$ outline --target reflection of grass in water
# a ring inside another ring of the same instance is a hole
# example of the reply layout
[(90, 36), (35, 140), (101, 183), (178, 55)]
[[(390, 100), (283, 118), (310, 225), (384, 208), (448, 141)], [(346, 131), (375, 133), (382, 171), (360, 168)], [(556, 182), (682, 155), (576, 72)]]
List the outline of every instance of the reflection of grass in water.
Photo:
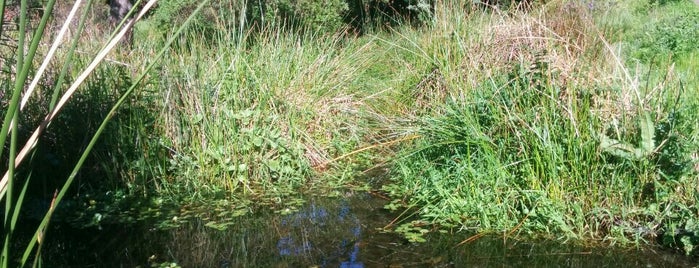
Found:
[[(371, 221), (371, 217), (362, 207), (350, 207), (349, 212), (345, 211), (347, 203), (337, 200), (317, 200), (302, 208), (298, 212), (286, 215), (275, 213), (261, 213), (245, 217), (228, 218), (229, 228), (222, 231), (207, 227), (205, 221), (195, 219), (179, 227), (161, 233), (154, 244), (155, 248), (168, 248), (177, 263), (184, 267), (199, 266), (213, 267), (224, 261), (233, 267), (245, 266), (262, 267), (276, 267), (276, 265), (285, 264), (294, 267), (319, 265), (324, 261), (327, 265), (338, 264), (350, 257), (354, 242), (361, 238), (355, 233), (359, 218), (368, 220), (362, 224), (375, 225)], [(203, 245), (192, 249), (191, 245)], [(351, 201), (358, 203), (366, 201)], [(169, 260), (166, 257), (160, 260)]]
[[(50, 260), (55, 265), (63, 264), (64, 258), (74, 258), (70, 264), (103, 264), (108, 268), (120, 263), (129, 266), (150, 264), (176, 263), (182, 267), (218, 267), (225, 265), (232, 267), (309, 267), (326, 263), (326, 267), (334, 267), (351, 259), (356, 245), (359, 249), (356, 261), (370, 267), (377, 265), (427, 266), (432, 267), (448, 264), (463, 267), (506, 264), (527, 267), (570, 265), (571, 261), (582, 266), (635, 263), (661, 266), (669, 261), (662, 254), (649, 252), (625, 251), (607, 248), (586, 247), (549, 241), (522, 241), (512, 238), (485, 236), (460, 246), (455, 246), (466, 237), (459, 235), (428, 235), (426, 244), (412, 244), (395, 235), (382, 233), (375, 228), (385, 225), (393, 216), (375, 210), (381, 209), (384, 201), (359, 198), (346, 200), (314, 200), (315, 210), (326, 209), (324, 215), (313, 220), (307, 216), (314, 210), (312, 205), (303, 206), (298, 214), (281, 215), (270, 211), (247, 216), (217, 220), (231, 224), (223, 231), (207, 227), (207, 221), (199, 218), (188, 218), (178, 227), (161, 230), (152, 230), (149, 226), (129, 227), (122, 224), (114, 225), (104, 225), (101, 231), (76, 230), (76, 234), (68, 230), (62, 231), (66, 238), (55, 241), (61, 245)], [(279, 240), (290, 236), (299, 241), (309, 241), (313, 248), (300, 254), (284, 256), (279, 250)], [(66, 256), (65, 250), (86, 254), (82, 257)], [(354, 232), (358, 222), (362, 227), (360, 237)], [(681, 258), (676, 261), (679, 267), (684, 263)], [(84, 237), (84, 241), (76, 241), (74, 237)], [(97, 258), (92, 262), (84, 256)], [(348, 204), (349, 211), (345, 211), (344, 204)], [(346, 216), (344, 221), (340, 219), (340, 215)], [(351, 221), (354, 216), (359, 222)]]
[(598, 266), (617, 265), (625, 266), (631, 263), (635, 266), (673, 266), (680, 267), (690, 265), (691, 260), (657, 249), (644, 250), (610, 246), (606, 245), (588, 246), (560, 241), (531, 239), (524, 241), (516, 239), (505, 239), (501, 236), (486, 236), (471, 242), (455, 248), (453, 246), (459, 239), (458, 237), (430, 236), (431, 245), (428, 247), (434, 252), (450, 252), (442, 256), (458, 267), (489, 266), (499, 266), (504, 264), (516, 267), (543, 267), (566, 266), (594, 267)]

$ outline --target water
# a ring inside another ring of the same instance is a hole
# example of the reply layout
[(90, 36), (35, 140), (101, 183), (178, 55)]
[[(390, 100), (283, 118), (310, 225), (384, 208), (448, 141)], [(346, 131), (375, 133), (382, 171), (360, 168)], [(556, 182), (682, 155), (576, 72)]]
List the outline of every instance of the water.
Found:
[(611, 248), (584, 247), (552, 241), (527, 242), (497, 237), (484, 237), (459, 245), (468, 235), (437, 234), (429, 236), (426, 243), (414, 244), (395, 234), (384, 232), (383, 228), (394, 221), (395, 217), (383, 209), (385, 202), (366, 193), (343, 199), (318, 198), (309, 200), (300, 210), (284, 215), (272, 211), (252, 216), (248, 215), (225, 220), (215, 217), (180, 219), (172, 218), (170, 223), (176, 222), (180, 226), (161, 231), (152, 224), (101, 225), (85, 229), (78, 229), (55, 223), (43, 252), (46, 267), (168, 267), (174, 263), (182, 267), (331, 267), (354, 268), (377, 267), (582, 267), (695, 267), (697, 262), (680, 254), (659, 250), (626, 250)]

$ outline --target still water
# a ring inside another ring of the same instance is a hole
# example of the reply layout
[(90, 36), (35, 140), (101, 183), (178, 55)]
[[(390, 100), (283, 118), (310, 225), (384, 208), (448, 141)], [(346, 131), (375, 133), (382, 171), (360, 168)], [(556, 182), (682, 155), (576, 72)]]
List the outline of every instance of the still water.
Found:
[(396, 217), (383, 209), (385, 201), (365, 193), (346, 198), (320, 198), (308, 200), (300, 209), (286, 213), (270, 212), (224, 219), (212, 217), (179, 219), (175, 217), (169, 218), (170, 229), (154, 228), (153, 224), (121, 224), (101, 225), (85, 229), (79, 229), (58, 223), (54, 224), (44, 249), (44, 264), (48, 267), (336, 267), (346, 268), (387, 267), (393, 268), (406, 267), (697, 267), (696, 261), (679, 254), (658, 249), (628, 249), (584, 247), (552, 241), (526, 242), (513, 239), (504, 240), (500, 237), (484, 237), (459, 245), (468, 235), (439, 234), (428, 236), (425, 243), (410, 243), (400, 236), (382, 231)]

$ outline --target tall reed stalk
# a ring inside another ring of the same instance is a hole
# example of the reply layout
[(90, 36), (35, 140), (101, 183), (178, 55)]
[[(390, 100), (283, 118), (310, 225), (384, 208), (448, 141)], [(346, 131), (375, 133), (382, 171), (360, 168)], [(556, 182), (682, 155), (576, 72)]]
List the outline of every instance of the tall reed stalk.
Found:
[[(0, 200), (5, 201), (5, 211), (3, 223), (4, 244), (0, 260), (0, 267), (23, 267), (27, 265), (31, 255), (35, 254), (33, 266), (41, 266), (41, 247), (53, 212), (66, 193), (90, 152), (110, 121), (115, 116), (117, 111), (138, 87), (148, 71), (152, 69), (172, 44), (174, 39), (185, 29), (192, 19), (209, 1), (203, 1), (165, 44), (156, 56), (152, 58), (129, 89), (124, 92), (103, 120), (60, 190), (55, 192), (50, 207), (21, 256), (13, 252), (14, 236), (17, 222), (21, 215), (23, 201), (29, 189), (31, 175), (21, 176), (16, 172), (36, 148), (38, 140), (50, 124), (55, 121), (62, 109), (73, 97), (97, 67), (106, 59), (108, 54), (115, 48), (130, 28), (137, 22), (156, 4), (157, 0), (149, 0), (132, 20), (122, 22), (86, 68), (75, 78), (66, 91), (61, 94), (61, 85), (69, 67), (73, 62), (74, 49), (80, 41), (80, 34), (85, 26), (85, 19), (94, 0), (89, 0), (82, 9), (84, 0), (76, 0), (72, 9), (55, 38), (47, 53), (42, 55), (42, 63), (38, 70), (33, 70), (40, 41), (49, 37), (45, 32), (56, 1), (52, 0), (48, 1), (43, 8), (43, 16), (33, 31), (30, 45), (25, 45), (30, 24), (29, 15), (28, 0), (22, 0), (20, 4), (18, 30), (16, 34), (17, 45), (15, 66), (5, 66), (18, 71), (2, 78), (3, 87), (13, 85), (8, 108), (5, 112), (0, 133), (0, 158), (9, 160), (0, 183)], [(60, 99), (54, 97), (49, 105), (49, 111), (21, 148), (18, 139), (19, 130), (18, 121), (29, 99), (36, 96), (34, 92), (40, 80), (47, 75), (49, 63), (55, 60), (56, 53), (64, 41), (64, 37), (79, 10), (83, 10), (78, 26), (78, 33), (73, 35), (65, 58), (60, 62), (62, 66), (58, 81), (51, 90), (54, 96), (61, 95)], [(6, 7), (5, 1), (0, 3), (4, 15)], [(10, 148), (6, 155), (4, 149), (8, 144)], [(20, 189), (15, 182), (24, 182)], [(133, 9), (127, 17), (137, 12)], [(19, 190), (19, 194), (15, 196), (15, 190)], [(33, 79), (28, 75), (33, 72)]]

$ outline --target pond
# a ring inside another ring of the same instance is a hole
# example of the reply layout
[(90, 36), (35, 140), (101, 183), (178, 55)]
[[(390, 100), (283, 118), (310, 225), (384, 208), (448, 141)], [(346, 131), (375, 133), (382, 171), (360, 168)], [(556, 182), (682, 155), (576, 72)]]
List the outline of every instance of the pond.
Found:
[(596, 248), (552, 241), (527, 242), (499, 237), (482, 237), (466, 243), (460, 243), (470, 237), (466, 235), (437, 234), (426, 236), (426, 243), (411, 243), (399, 235), (383, 231), (385, 227), (393, 222), (396, 216), (382, 209), (386, 201), (369, 194), (358, 194), (345, 198), (310, 198), (300, 209), (286, 213), (268, 212), (231, 218), (227, 220), (208, 218), (170, 219), (170, 228), (154, 228), (154, 224), (106, 224), (88, 228), (75, 228), (58, 222), (53, 225), (44, 248), (44, 264), (50, 267), (332, 267), (352, 268), (373, 267), (613, 267), (692, 267), (697, 265), (693, 260), (677, 253), (651, 248), (644, 249)]

